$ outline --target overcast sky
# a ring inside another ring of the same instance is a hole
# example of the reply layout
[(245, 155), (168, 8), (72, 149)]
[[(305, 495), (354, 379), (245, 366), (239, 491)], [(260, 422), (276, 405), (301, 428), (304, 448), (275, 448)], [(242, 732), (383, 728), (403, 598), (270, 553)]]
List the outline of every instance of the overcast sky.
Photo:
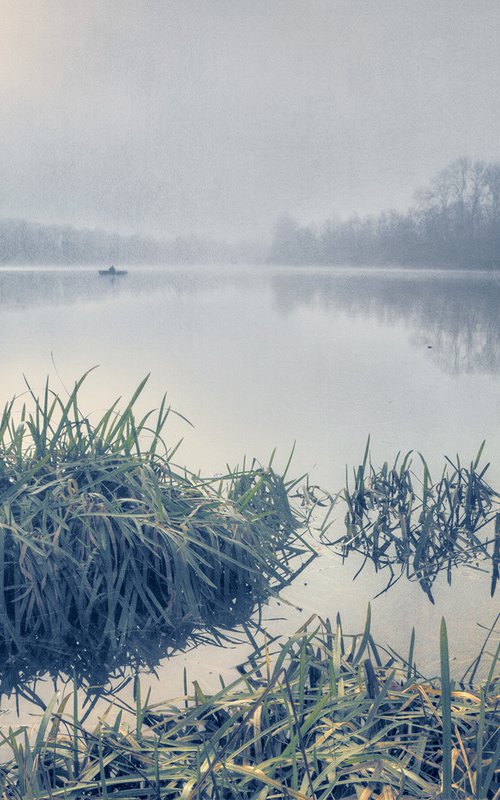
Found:
[(406, 208), (416, 188), (450, 160), (466, 154), (482, 159), (500, 159), (500, 0), (0, 0), (0, 212), (1, 216), (170, 235), (189, 232), (231, 237), (268, 235), (277, 216), (287, 211), (303, 222), (391, 207)]

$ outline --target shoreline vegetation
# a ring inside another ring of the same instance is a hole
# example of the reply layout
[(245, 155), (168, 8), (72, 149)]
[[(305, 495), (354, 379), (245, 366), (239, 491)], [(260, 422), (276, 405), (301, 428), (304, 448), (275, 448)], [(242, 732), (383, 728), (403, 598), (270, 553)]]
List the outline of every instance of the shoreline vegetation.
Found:
[[(426, 459), (408, 454), (378, 468), (371, 463), (369, 438), (362, 462), (336, 497), (310, 485), (307, 476), (288, 478), (293, 451), (282, 475), (253, 461), (209, 479), (175, 466), (176, 445), (168, 449), (163, 432), (171, 411), (164, 397), (158, 409), (139, 417), (135, 408), (148, 379), (142, 381), (122, 411), (118, 400), (94, 422), (81, 411), (78, 395), (90, 369), (63, 398), (47, 383), (40, 397), (28, 385), (25, 400), (7, 402), (0, 419), (0, 693), (24, 697), (45, 709), (35, 728), (0, 729), (0, 746), (10, 754), (0, 765), (0, 800), (40, 800), (100, 798), (151, 800), (272, 800), (276, 798), (373, 800), (498, 798), (500, 794), (499, 676), (495, 620), (477, 657), (460, 680), (451, 678), (446, 624), (441, 622), (439, 678), (425, 678), (414, 663), (415, 633), (411, 633), (406, 657), (373, 642), (370, 606), (362, 634), (345, 635), (340, 618), (333, 623), (314, 616), (291, 637), (271, 639), (260, 623), (258, 611), (316, 557), (316, 542), (331, 547), (344, 559), (354, 550), (391, 576), (386, 590), (401, 577), (418, 581), (431, 601), (435, 575), (463, 563), (484, 571), (484, 563), (492, 562), (491, 593), (496, 589), (500, 557), (498, 494), (486, 483), (482, 444), (470, 465), (450, 459), (438, 482), (432, 482)], [(209, 696), (195, 679), (182, 698), (155, 705), (141, 695), (139, 672), (188, 644), (231, 641), (241, 625), (254, 648), (237, 680)], [(47, 708), (36, 694), (36, 680), (48, 672), (54, 680), (63, 675), (61, 690)], [(135, 709), (128, 707), (110, 678), (129, 682), (134, 674)], [(343, 502), (345, 535), (331, 540), (332, 516)], [(95, 729), (88, 722), (98, 701), (108, 705)]]
[(426, 186), (416, 192), (414, 205), (406, 212), (391, 210), (376, 215), (354, 216), (348, 219), (330, 219), (321, 223), (305, 224), (284, 213), (276, 223), (271, 238), (229, 242), (190, 234), (167, 239), (140, 234), (122, 235), (97, 229), (78, 229), (70, 225), (45, 225), (18, 219), (0, 219), (0, 265), (56, 264), (65, 265), (152, 264), (257, 264), (348, 266), (352, 265), (413, 267), (418, 268), (500, 269), (500, 163), (476, 161), (463, 157), (451, 163), (439, 172)]
[(443, 620), (440, 641), (441, 676), (430, 681), (419, 674), (413, 658), (414, 635), (406, 658), (376, 645), (370, 633), (370, 609), (363, 635), (347, 636), (338, 617), (335, 624), (314, 617), (289, 640), (259, 643), (247, 662), (239, 667), (240, 677), (214, 694), (207, 696), (197, 680), (181, 699), (153, 705), (142, 698), (138, 679), (135, 686), (135, 709), (114, 699), (95, 727), (86, 726), (76, 691), (55, 698), (29, 736), (25, 726), (2, 734), (2, 743), (12, 755), (0, 768), (0, 797), (4, 800), (82, 800), (86, 798), (120, 798), (124, 800), (211, 800), (215, 798), (321, 800), (333, 797), (354, 800), (372, 800), (497, 798), (499, 789), (500, 735), (498, 727), (499, 675), (495, 673), (500, 646), (490, 655), (486, 679), (474, 686), (450, 680), (447, 631)]

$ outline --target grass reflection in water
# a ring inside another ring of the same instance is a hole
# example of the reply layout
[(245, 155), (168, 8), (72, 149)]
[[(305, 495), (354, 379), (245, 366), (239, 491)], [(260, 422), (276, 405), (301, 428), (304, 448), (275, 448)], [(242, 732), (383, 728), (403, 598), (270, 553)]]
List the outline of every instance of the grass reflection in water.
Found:
[(500, 532), (499, 495), (486, 481), (484, 477), (489, 465), (479, 467), (484, 446), (483, 442), (474, 460), (466, 467), (457, 455), (455, 462), (448, 458), (440, 479), (434, 483), (425, 459), (419, 454), (421, 470), (413, 466), (411, 451), (401, 459), (399, 453), (391, 467), (387, 462), (379, 469), (371, 463), (368, 439), (363, 461), (353, 472), (354, 486), (347, 478), (345, 490), (336, 497), (346, 504), (345, 534), (331, 541), (327, 532), (331, 524), (326, 518), (323, 528), (323, 537), (331, 546), (336, 547), (344, 560), (354, 551), (365, 557), (360, 572), (368, 560), (378, 569), (387, 569), (391, 576), (385, 591), (404, 575), (411, 580), (416, 580), (433, 603), (432, 586), (441, 571), (445, 570), (450, 584), (453, 569), (460, 565), (484, 570), (486, 565), (491, 567), (491, 596), (495, 593), (499, 575), (500, 553)]

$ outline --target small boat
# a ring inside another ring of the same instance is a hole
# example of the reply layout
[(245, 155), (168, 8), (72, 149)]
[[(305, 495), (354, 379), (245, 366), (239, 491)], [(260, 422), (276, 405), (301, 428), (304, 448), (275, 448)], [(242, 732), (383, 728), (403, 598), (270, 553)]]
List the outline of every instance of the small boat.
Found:
[(112, 276), (110, 277), (118, 276), (122, 276), (127, 274), (127, 270), (118, 270), (112, 265), (109, 269), (105, 270), (99, 270), (99, 275), (106, 276)]

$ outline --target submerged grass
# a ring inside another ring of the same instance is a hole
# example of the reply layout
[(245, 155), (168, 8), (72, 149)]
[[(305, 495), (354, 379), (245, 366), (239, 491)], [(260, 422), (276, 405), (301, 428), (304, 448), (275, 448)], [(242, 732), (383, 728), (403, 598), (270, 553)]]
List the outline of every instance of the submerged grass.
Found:
[(147, 379), (141, 383), (123, 412), (118, 412), (118, 401), (94, 424), (81, 413), (78, 398), (85, 374), (64, 400), (47, 384), (41, 398), (29, 390), (29, 400), (20, 410), (15, 400), (7, 404), (0, 419), (0, 655), (3, 692), (46, 671), (76, 673), (82, 681), (102, 681), (119, 665), (143, 658), (139, 654), (146, 644), (152, 654), (183, 646), (186, 641), (211, 635), (221, 636), (249, 615), (292, 578), (303, 557), (314, 555), (300, 534), (301, 521), (288, 500), (295, 483), (255, 463), (215, 479), (206, 479), (175, 467), (162, 435), (169, 411), (164, 398), (158, 410), (137, 418), (133, 409)]
[(359, 553), (372, 562), (377, 570), (388, 568), (391, 577), (387, 588), (402, 575), (417, 581), (433, 603), (432, 586), (441, 571), (446, 570), (449, 584), (453, 568), (461, 564), (478, 568), (482, 562), (491, 566), (491, 596), (495, 593), (499, 573), (500, 553), (500, 531), (499, 496), (486, 481), (484, 476), (490, 464), (480, 467), (484, 441), (471, 465), (464, 466), (457, 455), (455, 463), (448, 458), (439, 481), (433, 483), (425, 458), (420, 454), (421, 469), (418, 473), (412, 463), (412, 450), (401, 459), (399, 453), (392, 467), (386, 462), (378, 469), (371, 462), (368, 439), (363, 461), (354, 471), (354, 485), (347, 480), (343, 495), (347, 508), (345, 519), (346, 533), (329, 544), (339, 547), (343, 559), (353, 552)]
[(152, 800), (207, 800), (293, 798), (297, 800), (326, 800), (333, 797), (357, 800), (409, 798), (488, 799), (499, 796), (500, 738), (498, 727), (499, 679), (495, 677), (498, 653), (492, 657), (487, 679), (475, 687), (456, 684), (450, 679), (445, 625), (441, 634), (441, 679), (426, 680), (418, 673), (411, 654), (407, 661), (391, 651), (376, 646), (370, 633), (370, 614), (362, 636), (346, 636), (339, 617), (334, 625), (314, 617), (295, 635), (278, 645), (270, 641), (256, 648), (235, 682), (208, 696), (195, 680), (193, 694), (167, 704), (153, 705), (142, 703), (138, 691), (136, 709), (126, 709), (116, 700), (94, 729), (87, 728), (70, 709), (70, 694), (48, 708), (31, 736), (22, 728), (3, 735), (12, 757), (1, 766), (0, 793), (1, 800), (32, 800), (102, 798)]

